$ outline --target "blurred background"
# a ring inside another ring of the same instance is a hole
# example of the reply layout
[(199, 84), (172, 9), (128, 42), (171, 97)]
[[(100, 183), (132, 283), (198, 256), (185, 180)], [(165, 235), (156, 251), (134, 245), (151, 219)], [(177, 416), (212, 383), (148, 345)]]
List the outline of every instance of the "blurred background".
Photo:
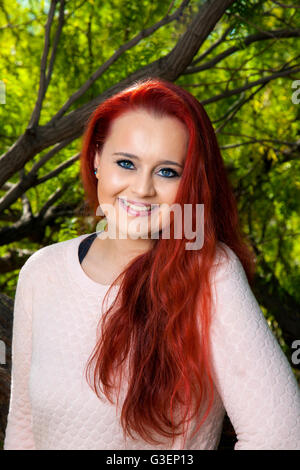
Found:
[[(298, 0), (272, 1), (217, 0), (213, 1), (127, 0), (57, 0), (53, 1), (23, 0), (0, 0), (0, 299), (0, 447), (5, 432), (10, 392), (11, 342), (14, 298), (19, 271), (29, 256), (43, 246), (95, 231), (94, 219), (88, 212), (79, 176), (79, 155), (83, 130), (89, 116), (100, 102), (138, 79), (151, 76), (160, 77), (178, 84), (194, 95), (204, 106), (213, 123), (238, 204), (242, 228), (257, 256), (257, 272), (253, 291), (268, 322), (300, 383), (300, 112), (300, 5)], [(236, 440), (234, 430), (226, 414), (219, 450), (231, 450)]]

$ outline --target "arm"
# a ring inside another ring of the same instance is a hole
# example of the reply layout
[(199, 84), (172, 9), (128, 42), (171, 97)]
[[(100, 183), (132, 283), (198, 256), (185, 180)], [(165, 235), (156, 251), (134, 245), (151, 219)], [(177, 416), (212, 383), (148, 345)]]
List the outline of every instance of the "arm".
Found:
[(13, 320), (12, 355), (11, 387), (9, 408), (4, 445), (4, 450), (36, 450), (34, 440), (32, 429), (32, 424), (31, 409), (29, 393), (29, 378), (31, 359), (31, 348), (32, 326), (31, 313), (32, 315), (31, 300), (32, 293), (28, 285), (29, 275), (26, 264), (20, 269), (15, 298)]
[(233, 450), (300, 450), (300, 391), (295, 377), (286, 357), (280, 347), (268, 324), (248, 283), (244, 269), (235, 253), (228, 248), (231, 261), (223, 263), (217, 270), (213, 286), (213, 298), (215, 302), (212, 321), (211, 336), (212, 358), (215, 383), (238, 439)]

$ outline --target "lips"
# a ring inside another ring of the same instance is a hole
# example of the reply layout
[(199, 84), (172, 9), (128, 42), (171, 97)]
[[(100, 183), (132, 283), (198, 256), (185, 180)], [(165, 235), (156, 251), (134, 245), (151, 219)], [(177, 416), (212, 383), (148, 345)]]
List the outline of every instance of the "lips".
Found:
[[(152, 205), (152, 207), (144, 204), (140, 204), (139, 207), (141, 207), (145, 208), (149, 207), (149, 210), (140, 208), (142, 209), (138, 210), (133, 207), (135, 206), (128, 205), (129, 203), (130, 205), (129, 200), (121, 199), (123, 198), (118, 198), (120, 203), (125, 210), (131, 215), (136, 216), (149, 216), (157, 207), (158, 209), (158, 205)], [(128, 204), (126, 204), (127, 202), (128, 200)]]
[(125, 198), (118, 198), (133, 205), (141, 207), (146, 207), (147, 209), (151, 209), (151, 204), (141, 203)]

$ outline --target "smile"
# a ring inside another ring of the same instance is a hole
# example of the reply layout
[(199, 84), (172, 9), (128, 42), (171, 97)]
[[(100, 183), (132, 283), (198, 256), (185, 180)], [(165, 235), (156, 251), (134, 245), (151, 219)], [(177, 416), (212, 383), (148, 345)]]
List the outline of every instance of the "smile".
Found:
[(153, 205), (145, 206), (143, 209), (141, 206), (137, 206), (133, 204), (131, 204), (124, 200), (125, 199), (118, 198), (119, 201), (121, 206), (131, 215), (136, 216), (147, 216), (151, 214), (156, 208), (157, 210), (158, 205)]

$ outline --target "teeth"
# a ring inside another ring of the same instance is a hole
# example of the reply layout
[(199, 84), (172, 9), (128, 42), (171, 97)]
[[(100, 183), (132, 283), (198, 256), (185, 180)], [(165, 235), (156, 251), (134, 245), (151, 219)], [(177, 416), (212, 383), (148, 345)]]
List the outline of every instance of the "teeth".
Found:
[(144, 211), (149, 211), (151, 208), (151, 206), (148, 206), (144, 208), (140, 207), (142, 206), (137, 206), (129, 203), (123, 199), (121, 200), (123, 201), (125, 205), (129, 207), (135, 211), (139, 212)]

